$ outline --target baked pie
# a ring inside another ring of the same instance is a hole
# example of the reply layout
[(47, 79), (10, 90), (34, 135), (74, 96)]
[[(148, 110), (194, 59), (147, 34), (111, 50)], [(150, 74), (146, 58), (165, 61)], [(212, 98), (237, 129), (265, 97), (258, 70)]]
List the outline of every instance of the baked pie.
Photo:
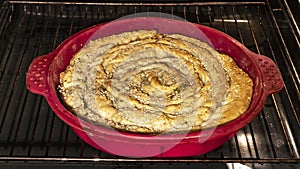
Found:
[(101, 38), (91, 41), (85, 46), (73, 57), (65, 71), (60, 74), (60, 83), (58, 87), (58, 93), (70, 111), (80, 117), (99, 125), (113, 128), (120, 131), (150, 134), (165, 133), (180, 133), (214, 127), (227, 123), (241, 116), (247, 109), (251, 102), (253, 81), (235, 62), (231, 57), (226, 54), (220, 53), (206, 43), (194, 38), (178, 34), (161, 34), (154, 30), (140, 30), (131, 32), (126, 32)]

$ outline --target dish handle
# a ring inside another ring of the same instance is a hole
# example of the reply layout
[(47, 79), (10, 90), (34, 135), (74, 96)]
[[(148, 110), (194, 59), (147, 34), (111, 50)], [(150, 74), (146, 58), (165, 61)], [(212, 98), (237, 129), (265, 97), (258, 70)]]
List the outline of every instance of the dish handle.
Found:
[(256, 56), (254, 56), (256, 63), (257, 63), (261, 73), (262, 74), (263, 82), (264, 93), (267, 95), (275, 93), (279, 91), (283, 88), (284, 84), (284, 82), (280, 72), (277, 66), (273, 60), (265, 56), (257, 54), (253, 54)]
[(34, 59), (29, 67), (26, 77), (26, 85), (28, 89), (29, 90), (34, 93), (42, 95), (46, 97), (49, 93), (49, 88), (47, 80), (49, 69), (50, 64), (52, 60), (55, 55), (52, 53), (47, 54), (42, 56), (40, 56)]

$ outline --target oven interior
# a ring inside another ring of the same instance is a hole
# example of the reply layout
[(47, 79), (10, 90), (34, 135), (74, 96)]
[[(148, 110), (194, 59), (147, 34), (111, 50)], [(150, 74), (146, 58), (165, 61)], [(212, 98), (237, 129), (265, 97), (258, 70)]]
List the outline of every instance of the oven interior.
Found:
[[(0, 127), (0, 168), (17, 168), (21, 167), (34, 168), (72, 168), (97, 168), (101, 167), (110, 168), (155, 168), (159, 167), (172, 168), (238, 168), (242, 165), (259, 169), (280, 168), (295, 168), (300, 167), (300, 158), (299, 154), (300, 146), (300, 80), (299, 75), (300, 71), (299, 26), (299, 1), (278, 0), (260, 1), (238, 1), (234, 2), (220, 1), (128, 1), (64, 1), (0, 1)], [(217, 149), (206, 154), (194, 157), (176, 158), (128, 158), (111, 155), (91, 147), (78, 138), (67, 125), (62, 122), (52, 111), (43, 97), (32, 93), (27, 90), (25, 83), (26, 73), (30, 64), (34, 58), (51, 52), (64, 40), (78, 31), (93, 25), (117, 19), (123, 16), (143, 12), (149, 12), (165, 13), (183, 18), (188, 21), (208, 26), (224, 32), (235, 38), (256, 53), (268, 56), (277, 64), (283, 77), (285, 86), (280, 92), (269, 96), (261, 112), (251, 123), (237, 133), (233, 138)]]

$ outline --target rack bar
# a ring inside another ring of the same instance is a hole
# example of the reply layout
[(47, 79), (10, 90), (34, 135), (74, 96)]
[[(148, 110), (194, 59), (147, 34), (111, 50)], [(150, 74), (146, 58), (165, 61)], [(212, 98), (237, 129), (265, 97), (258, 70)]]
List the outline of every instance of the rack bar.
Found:
[(187, 6), (194, 5), (204, 5), (202, 6), (211, 5), (265, 5), (265, 2), (256, 1), (252, 2), (234, 2), (236, 1), (228, 2), (189, 2), (167, 3), (169, 2), (163, 3), (156, 3), (158, 2), (148, 3), (141, 2), (135, 3), (129, 3), (107, 2), (54, 2), (48, 1), (50, 2), (42, 1), (44, 2), (34, 1), (9, 1), (10, 3), (15, 4), (33, 4), (52, 5), (95, 5), (114, 6), (149, 6), (184, 6), (189, 5)]
[[(300, 46), (300, 43), (298, 39), (300, 36), (300, 30), (298, 25), (295, 19), (289, 6), (287, 2), (287, 0), (283, 0), (282, 2), (283, 2), (287, 12), (287, 14), (291, 20), (291, 24), (292, 23), (296, 30), (297, 31), (292, 30), (294, 35), (295, 35), (296, 38), (295, 38), (297, 42), (298, 46)], [(300, 2), (298, 2), (298, 6), (300, 3)]]
[(280, 98), (278, 95), (272, 95), (272, 98), (276, 109), (281, 120), (282, 126), (284, 130), (284, 132), (288, 141), (288, 143), (292, 153), (292, 156), (296, 158), (300, 158), (297, 146), (295, 142), (293, 134), (291, 130), (289, 122), (288, 122), (284, 108), (282, 104), (279, 103), (281, 103)]
[(277, 158), (275, 159), (263, 159), (247, 158), (239, 159), (241, 158), (231, 159), (186, 159), (188, 158), (180, 159), (166, 159), (162, 158), (160, 159), (130, 158), (74, 158), (54, 157), (0, 157), (0, 161), (49, 161), (70, 162), (133, 162), (137, 163), (142, 162), (142, 163), (151, 162), (151, 163), (156, 162), (169, 162), (190, 163), (197, 163), (201, 162), (208, 163), (239, 163), (300, 163), (300, 159)]
[[(285, 41), (281, 32), (275, 16), (272, 10), (271, 4), (270, 4), (268, 0), (266, 4), (270, 12), (269, 12), (271, 15), (271, 19), (272, 19), (275, 26), (277, 32), (279, 36), (281, 43), (284, 48), (284, 52), (286, 53), (286, 59), (284, 59), (287, 65), (289, 65), (289, 64), (291, 65), (286, 67), (289, 69), (289, 72), (292, 76), (292, 78), (295, 84), (299, 84), (297, 85), (295, 85), (295, 86), (299, 100), (300, 98), (300, 90), (298, 86), (299, 85), (300, 85), (300, 78), (297, 72), (295, 65), (292, 60), (290, 53), (288, 50), (287, 45), (286, 47)], [(293, 70), (290, 70), (291, 69)]]

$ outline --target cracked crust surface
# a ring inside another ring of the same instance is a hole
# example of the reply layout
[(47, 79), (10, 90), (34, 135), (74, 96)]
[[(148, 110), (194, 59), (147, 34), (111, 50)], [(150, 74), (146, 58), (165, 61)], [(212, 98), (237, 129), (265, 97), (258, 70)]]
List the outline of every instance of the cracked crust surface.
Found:
[(139, 30), (141, 31), (127, 32), (98, 39), (90, 42), (74, 56), (65, 71), (61, 73), (58, 91), (66, 105), (70, 107), (70, 111), (96, 124), (124, 131), (142, 133), (157, 133), (168, 132), (175, 133), (199, 130), (224, 124), (237, 118), (247, 110), (251, 100), (253, 82), (245, 72), (239, 68), (232, 58), (228, 55), (219, 53), (207, 44), (196, 39), (178, 34), (160, 34), (155, 31)]

